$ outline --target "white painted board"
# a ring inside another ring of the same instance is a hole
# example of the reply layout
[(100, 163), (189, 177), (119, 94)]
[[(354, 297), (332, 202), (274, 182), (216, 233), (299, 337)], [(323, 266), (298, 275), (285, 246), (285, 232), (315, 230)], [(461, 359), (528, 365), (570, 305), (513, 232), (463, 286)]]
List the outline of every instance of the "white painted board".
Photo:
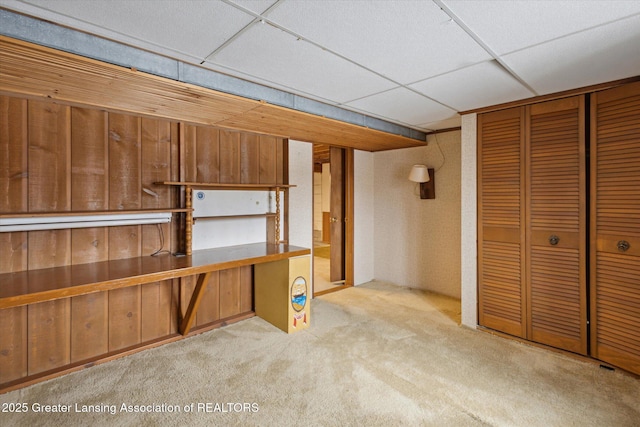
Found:
[[(216, 190), (193, 190), (193, 216), (196, 221), (193, 227), (192, 242), (192, 250), (198, 250), (262, 242), (266, 242), (267, 232), (267, 217), (252, 217), (230, 218), (226, 217), (233, 215), (260, 215), (276, 212), (275, 191)], [(284, 224), (284, 192), (281, 192), (281, 224)], [(285, 227), (281, 226), (281, 230)]]

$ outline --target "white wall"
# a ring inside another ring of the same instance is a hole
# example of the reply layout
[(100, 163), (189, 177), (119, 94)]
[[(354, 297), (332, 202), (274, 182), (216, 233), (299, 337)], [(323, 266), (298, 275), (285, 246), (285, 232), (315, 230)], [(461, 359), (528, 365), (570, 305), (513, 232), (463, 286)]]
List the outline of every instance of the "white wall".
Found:
[(311, 143), (289, 140), (289, 183), (297, 186), (289, 190), (289, 242), (293, 245), (309, 248), (313, 248), (313, 147)]
[(476, 135), (477, 127), (477, 114), (462, 115), (462, 141), (461, 164), (462, 168), (461, 185), (461, 242), (462, 246), (461, 263), (461, 306), (462, 312), (461, 321), (463, 325), (475, 328), (477, 324), (477, 166), (477, 139)]
[(373, 280), (374, 276), (374, 195), (374, 153), (355, 150), (354, 155), (354, 274), (354, 284), (358, 285)]
[[(456, 131), (429, 137), (428, 146), (374, 153), (373, 167), (374, 171), (374, 275), (376, 279), (389, 281), (402, 286), (424, 289), (459, 298), (461, 289), (461, 233), (460, 229), (461, 207), (460, 179), (461, 167), (461, 133)], [(417, 185), (407, 180), (412, 164), (421, 163), (436, 169), (435, 178), (435, 188), (436, 198), (432, 200), (420, 200)], [(438, 148), (438, 142), (443, 153)]]

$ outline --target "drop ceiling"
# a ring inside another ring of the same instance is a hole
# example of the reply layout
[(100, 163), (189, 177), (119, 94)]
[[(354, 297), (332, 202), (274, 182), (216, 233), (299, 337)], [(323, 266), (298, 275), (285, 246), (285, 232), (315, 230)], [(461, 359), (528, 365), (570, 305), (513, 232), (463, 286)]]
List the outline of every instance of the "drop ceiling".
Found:
[(539, 1), (381, 0), (377, 1), (335, 0), (0, 0), (0, 7), (42, 19), (266, 86), (421, 131), (451, 128), (461, 125), (458, 112), (640, 75), (640, 1)]

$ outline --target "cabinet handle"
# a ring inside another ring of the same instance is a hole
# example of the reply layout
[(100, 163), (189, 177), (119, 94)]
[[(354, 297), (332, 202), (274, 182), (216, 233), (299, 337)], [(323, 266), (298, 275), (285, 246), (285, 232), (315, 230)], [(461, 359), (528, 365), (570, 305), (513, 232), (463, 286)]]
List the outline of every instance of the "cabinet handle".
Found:
[(623, 252), (627, 251), (630, 247), (630, 243), (625, 240), (621, 240), (617, 242), (617, 245), (618, 251)]
[(549, 238), (549, 243), (554, 246), (558, 244), (560, 239), (557, 235), (551, 235)]

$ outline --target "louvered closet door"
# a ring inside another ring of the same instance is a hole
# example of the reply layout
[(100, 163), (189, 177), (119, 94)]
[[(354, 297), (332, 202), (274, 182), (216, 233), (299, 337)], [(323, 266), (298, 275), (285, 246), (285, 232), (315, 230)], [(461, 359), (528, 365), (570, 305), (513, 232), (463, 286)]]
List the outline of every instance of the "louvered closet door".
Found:
[(527, 232), (527, 243), (526, 270), (528, 294), (528, 339), (581, 354), (587, 354), (586, 223), (586, 186), (584, 96), (536, 104), (527, 107), (527, 212), (526, 216)]
[(522, 162), (524, 151), (524, 108), (518, 108), (478, 115), (478, 174), (479, 184), (478, 191), (479, 221), (478, 225), (479, 283), (478, 296), (480, 325), (520, 337), (525, 336), (523, 277), (522, 271), (524, 258), (523, 244), (524, 240), (524, 229), (522, 225), (524, 215)]
[(640, 82), (597, 93), (592, 96), (591, 113), (591, 152), (592, 182), (591, 273), (591, 330), (592, 356), (640, 375)]

